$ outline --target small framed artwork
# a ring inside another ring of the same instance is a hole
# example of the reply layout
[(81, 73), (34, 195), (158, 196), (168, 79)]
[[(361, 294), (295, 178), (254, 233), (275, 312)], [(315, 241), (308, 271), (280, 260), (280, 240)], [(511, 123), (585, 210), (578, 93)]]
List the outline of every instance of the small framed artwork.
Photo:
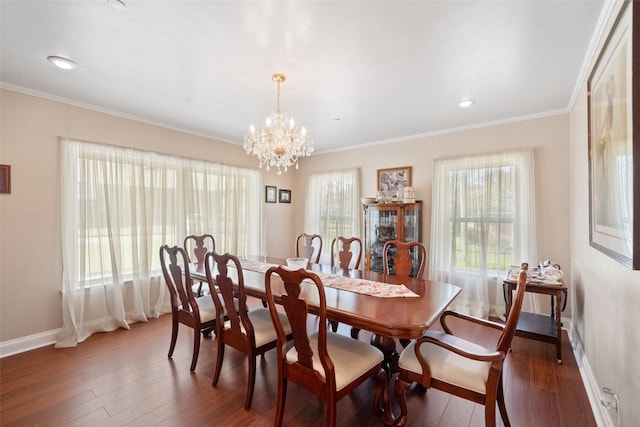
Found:
[(277, 193), (277, 187), (275, 186), (266, 186), (265, 189), (265, 199), (266, 203), (276, 203)]
[(589, 242), (592, 247), (634, 270), (640, 269), (640, 63), (636, 56), (639, 51), (636, 41), (640, 39), (640, 3), (628, 1), (624, 4), (607, 38), (588, 78), (588, 149), (589, 171)]
[(382, 169), (377, 170), (378, 187), (378, 191), (402, 191), (404, 187), (411, 186), (412, 173), (412, 169), (409, 165), (405, 167)]
[(291, 190), (286, 190), (280, 189), (279, 192), (279, 202), (282, 203), (291, 203)]
[(11, 165), (0, 165), (0, 193), (7, 193), (7, 194), (11, 193)]

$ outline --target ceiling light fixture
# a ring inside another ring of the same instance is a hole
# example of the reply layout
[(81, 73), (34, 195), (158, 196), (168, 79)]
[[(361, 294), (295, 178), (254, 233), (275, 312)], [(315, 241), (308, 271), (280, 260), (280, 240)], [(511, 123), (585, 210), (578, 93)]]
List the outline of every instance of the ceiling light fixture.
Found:
[(115, 9), (122, 10), (126, 9), (127, 6), (126, 5), (123, 0), (107, 0), (108, 4)]
[(463, 98), (463, 99), (459, 101), (459, 106), (463, 108), (465, 108), (469, 107), (475, 103), (476, 101), (475, 99), (471, 98)]
[(277, 168), (277, 175), (282, 175), (282, 168), (285, 173), (294, 162), (297, 170), (299, 157), (310, 156), (314, 149), (312, 140), (307, 133), (304, 127), (300, 128), (296, 127), (293, 118), (289, 118), (288, 114), (280, 110), (280, 86), (286, 79), (285, 74), (272, 74), (272, 80), (277, 83), (277, 102), (275, 111), (266, 119), (265, 125), (258, 131), (251, 124), (249, 134), (245, 135), (243, 146), (246, 152), (258, 158), (260, 169), (264, 165), (268, 172), (272, 166)]
[(78, 67), (78, 64), (70, 59), (58, 56), (48, 56), (47, 59), (52, 63), (59, 68), (66, 70), (69, 70), (74, 69)]

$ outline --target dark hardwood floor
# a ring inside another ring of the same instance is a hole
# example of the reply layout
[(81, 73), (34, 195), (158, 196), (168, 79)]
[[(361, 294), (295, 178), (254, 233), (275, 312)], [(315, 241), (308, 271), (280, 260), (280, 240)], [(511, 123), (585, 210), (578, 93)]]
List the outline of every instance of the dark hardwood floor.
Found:
[[(243, 409), (247, 376), (246, 359), (230, 347), (226, 351), (222, 374), (217, 389), (211, 386), (216, 351), (215, 338), (202, 341), (197, 369), (193, 374), (189, 372), (192, 347), (191, 330), (182, 326), (173, 359), (167, 359), (171, 325), (170, 316), (166, 315), (158, 319), (132, 325), (131, 329), (93, 335), (76, 348), (66, 349), (42, 348), (0, 359), (0, 425), (5, 426), (237, 426), (273, 426), (277, 390), (274, 351), (268, 352), (264, 360), (259, 359), (252, 410)], [(565, 331), (562, 366), (555, 363), (555, 349), (553, 345), (515, 337), (512, 352), (505, 362), (505, 395), (510, 418), (513, 426), (596, 426), (595, 422), (568, 339)], [(433, 389), (422, 394), (413, 386), (408, 392), (409, 426), (483, 426), (483, 407)], [(295, 384), (289, 384), (284, 424), (288, 426), (325, 426), (324, 403)], [(378, 426), (382, 424), (371, 408), (374, 385), (372, 379), (338, 402), (338, 425), (343, 426)], [(341, 324), (339, 332), (348, 335), (351, 328)], [(368, 341), (370, 336), (362, 330), (360, 339)]]

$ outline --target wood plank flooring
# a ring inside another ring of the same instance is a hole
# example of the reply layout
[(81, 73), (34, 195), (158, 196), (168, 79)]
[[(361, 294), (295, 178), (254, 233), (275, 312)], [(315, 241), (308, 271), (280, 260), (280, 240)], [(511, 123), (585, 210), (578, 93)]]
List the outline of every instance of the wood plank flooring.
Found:
[[(42, 348), (0, 359), (0, 426), (268, 426), (273, 425), (277, 390), (274, 351), (269, 351), (263, 360), (259, 359), (252, 410), (244, 410), (247, 371), (245, 358), (233, 349), (227, 348), (221, 377), (217, 389), (211, 386), (216, 350), (215, 338), (202, 340), (197, 368), (194, 374), (189, 372), (192, 347), (191, 329), (181, 326), (173, 359), (167, 359), (171, 326), (170, 315), (133, 325), (131, 329), (93, 335), (76, 348), (66, 349)], [(505, 363), (505, 392), (508, 411), (513, 426), (592, 426), (596, 425), (567, 336), (563, 340), (563, 365), (555, 364), (555, 346), (516, 337), (512, 352)], [(422, 394), (413, 386), (408, 392), (409, 426), (482, 426), (484, 407), (432, 389)], [(323, 402), (294, 384), (289, 383), (284, 426), (322, 426), (326, 424)], [(382, 424), (371, 408), (374, 384), (370, 380), (338, 403), (338, 426), (378, 426)], [(350, 327), (341, 324), (338, 332), (349, 335)], [(370, 336), (363, 330), (359, 338), (367, 342)]]

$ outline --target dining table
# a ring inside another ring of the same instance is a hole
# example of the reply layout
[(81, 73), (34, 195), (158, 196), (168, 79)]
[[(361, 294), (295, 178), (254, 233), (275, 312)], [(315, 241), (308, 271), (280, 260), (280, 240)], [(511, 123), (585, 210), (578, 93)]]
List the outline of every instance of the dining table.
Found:
[[(447, 283), (419, 278), (406, 277), (365, 270), (351, 269), (344, 269), (334, 266), (310, 263), (305, 269), (317, 273), (323, 283), (326, 299), (327, 317), (329, 321), (342, 323), (372, 333), (371, 343), (384, 352), (386, 368), (389, 373), (393, 373), (397, 362), (396, 339), (418, 339), (434, 323), (461, 291), (460, 287)], [(269, 257), (240, 257), (246, 295), (264, 300), (266, 296), (265, 287), (265, 272), (272, 266), (288, 266), (285, 259)], [(318, 299), (310, 284), (302, 283), (302, 293), (307, 300), (310, 314), (316, 314)], [(384, 400), (383, 419), (384, 425), (393, 425), (394, 419), (390, 407), (390, 391), (386, 390)], [(193, 263), (188, 267), (191, 279), (207, 281), (204, 266)], [(276, 302), (284, 290), (284, 285), (277, 275), (272, 277), (272, 287)], [(211, 270), (215, 278), (215, 265)]]

